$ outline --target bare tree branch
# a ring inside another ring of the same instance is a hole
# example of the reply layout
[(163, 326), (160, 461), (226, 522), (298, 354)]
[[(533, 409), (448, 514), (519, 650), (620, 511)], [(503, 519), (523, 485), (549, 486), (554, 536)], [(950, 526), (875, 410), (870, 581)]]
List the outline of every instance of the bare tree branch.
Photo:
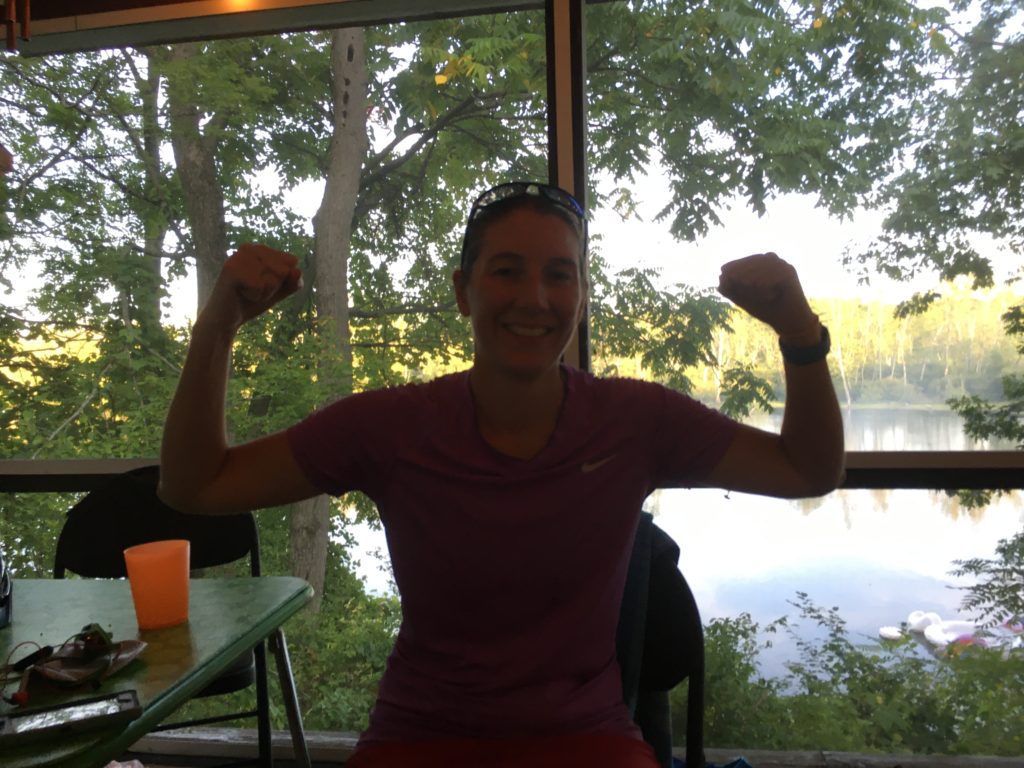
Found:
[(36, 460), (42, 450), (77, 418), (97, 395), (99, 390), (99, 382), (109, 369), (111, 365), (107, 365), (96, 378), (92, 389), (86, 397), (79, 405), (37, 448), (33, 453), (31, 458)]
[(412, 304), (376, 310), (371, 310), (354, 308), (350, 310), (350, 317), (355, 318), (373, 319), (382, 317), (415, 314), (441, 314), (453, 311), (457, 304), (453, 301), (441, 305), (418, 304)]

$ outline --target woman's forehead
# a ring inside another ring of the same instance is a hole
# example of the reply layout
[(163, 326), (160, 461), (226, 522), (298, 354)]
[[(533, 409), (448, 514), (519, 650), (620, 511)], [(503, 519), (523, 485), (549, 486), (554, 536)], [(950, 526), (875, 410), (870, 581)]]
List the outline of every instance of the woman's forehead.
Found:
[(582, 248), (579, 235), (575, 228), (557, 214), (526, 207), (509, 211), (491, 222), (483, 234), (481, 256), (518, 253), (546, 253), (553, 257), (570, 259), (574, 264), (579, 262)]

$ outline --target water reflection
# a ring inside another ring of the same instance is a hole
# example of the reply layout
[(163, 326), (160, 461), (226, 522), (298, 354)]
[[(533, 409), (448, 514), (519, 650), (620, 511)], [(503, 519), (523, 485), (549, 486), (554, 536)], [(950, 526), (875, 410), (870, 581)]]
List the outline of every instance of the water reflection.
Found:
[[(846, 491), (819, 498), (794, 500), (790, 502), (806, 515), (838, 503), (842, 508), (849, 527), (858, 512), (869, 507), (880, 512), (904, 510), (906, 503), (925, 507), (932, 512), (939, 512), (955, 521), (962, 517), (979, 522), (992, 505), (972, 506), (965, 504), (957, 494), (940, 491), (896, 491), (888, 489), (864, 489), (856, 492)], [(1003, 503), (1019, 508), (1023, 502), (1021, 492), (1014, 490), (1000, 495), (994, 502), (998, 509)], [(904, 493), (916, 493), (912, 499), (905, 498)]]
[[(964, 434), (960, 418), (945, 408), (932, 407), (910, 408), (846, 408), (843, 413), (847, 450), (855, 451), (948, 450), (1012, 450), (1017, 446), (1009, 440), (973, 440)], [(777, 432), (783, 414), (780, 409), (771, 414), (757, 414), (749, 419), (751, 424)]]
[(913, 610), (937, 611), (944, 619), (958, 616), (960, 593), (952, 588), (957, 582), (948, 575), (955, 559), (992, 556), (997, 542), (1014, 534), (1024, 522), (1019, 499), (1007, 497), (996, 500), (981, 515), (948, 514), (953, 501), (941, 494), (915, 490), (871, 491), (843, 491), (814, 502), (792, 502), (710, 490), (671, 490), (656, 496), (657, 522), (681, 545), (680, 565), (695, 592), (705, 618), (749, 612), (760, 624), (793, 612), (787, 601), (800, 589), (822, 606), (838, 606), (851, 631), (873, 637), (880, 625), (899, 624)]
[[(880, 626), (903, 622), (912, 610), (936, 611), (944, 618), (970, 618), (959, 613), (962, 583), (949, 576), (954, 560), (992, 556), (999, 540), (1010, 537), (1024, 526), (1024, 509), (1019, 491), (1004, 495), (982, 508), (966, 508), (957, 497), (942, 492), (900, 489), (840, 491), (823, 498), (789, 501), (710, 490), (665, 490), (649, 499), (659, 523), (681, 546), (680, 564), (693, 588), (705, 619), (749, 613), (762, 625), (783, 615), (795, 616), (791, 601), (797, 590), (807, 592), (816, 604), (837, 607), (852, 634), (874, 639)], [(880, 409), (845, 414), (848, 450), (967, 450), (981, 447), (963, 435), (959, 419), (948, 411)], [(763, 654), (764, 673), (778, 675), (797, 651), (790, 639), (776, 636), (772, 648)], [(814, 636), (814, 628), (801, 628), (802, 637)], [(767, 428), (779, 415), (759, 421)], [(986, 447), (1001, 449), (1013, 446), (994, 444)]]

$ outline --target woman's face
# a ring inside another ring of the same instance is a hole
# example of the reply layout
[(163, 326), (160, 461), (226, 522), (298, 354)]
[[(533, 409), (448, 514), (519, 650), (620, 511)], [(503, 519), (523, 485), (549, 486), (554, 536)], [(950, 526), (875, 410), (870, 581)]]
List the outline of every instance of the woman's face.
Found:
[(483, 236), (479, 254), (467, 277), (458, 269), (454, 276), (457, 301), (462, 314), (471, 318), (475, 343), (475, 364), (506, 375), (531, 378), (555, 369), (581, 318), (584, 304), (584, 291), (580, 273), (581, 244), (575, 230), (559, 216), (528, 207), (514, 208), (489, 224)]

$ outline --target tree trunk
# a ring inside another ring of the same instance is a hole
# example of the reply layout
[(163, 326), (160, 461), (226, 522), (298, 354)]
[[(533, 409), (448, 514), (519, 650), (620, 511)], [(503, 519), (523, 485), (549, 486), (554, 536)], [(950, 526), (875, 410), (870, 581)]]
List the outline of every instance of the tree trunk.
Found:
[(715, 400), (716, 405), (720, 405), (723, 385), (722, 375), (725, 368), (727, 351), (726, 344), (726, 332), (720, 328), (716, 333), (716, 339), (715, 364), (713, 373), (714, 377), (715, 393)]
[(852, 396), (843, 357), (841, 341), (837, 340), (835, 347), (835, 353), (834, 355), (844, 392), (845, 401), (848, 408), (852, 407)]
[[(833, 332), (833, 354), (844, 392), (844, 398), (848, 408), (852, 407), (852, 396), (846, 367), (843, 355), (842, 339), (846, 336), (844, 328), (844, 321), (841, 303), (834, 299), (832, 303), (832, 320), (829, 325), (834, 325)], [(861, 373), (863, 373), (863, 366), (861, 366)]]
[[(348, 264), (354, 213), (358, 196), (361, 172), (369, 146), (366, 122), (367, 76), (363, 29), (344, 29), (333, 32), (331, 48), (333, 133), (328, 153), (325, 190), (320, 206), (313, 220), (315, 240), (312, 275), (315, 282), (315, 305), (321, 333), (326, 333), (341, 365), (331, 362), (321, 368), (322, 401), (327, 402), (349, 394), (352, 388), (352, 355), (349, 324)], [(290, 570), (310, 582), (316, 593), (311, 610), (319, 611), (325, 578), (330, 506), (325, 496), (294, 505), (290, 518)]]
[[(147, 55), (147, 65), (146, 80), (138, 82), (142, 104), (142, 143), (146, 196), (148, 200), (164, 201), (162, 165), (160, 158), (161, 134), (158, 118), (158, 104), (160, 84), (160, 76), (151, 56)], [(140, 321), (144, 337), (162, 335), (161, 322), (161, 301), (163, 282), (161, 271), (164, 240), (169, 226), (161, 205), (161, 216), (152, 215), (144, 217), (144, 251), (146, 283), (146, 296), (135, 298), (142, 315)]]
[[(201, 129), (201, 112), (191, 97), (195, 84), (171, 76), (168, 81), (168, 99), (172, 146), (195, 250), (197, 266), (197, 305), (200, 309), (206, 302), (226, 257), (228, 247), (226, 234), (224, 197), (217, 175), (215, 159), (218, 119), (209, 120), (207, 136)], [(170, 59), (175, 62), (186, 61), (200, 55), (197, 43), (184, 43), (170, 46)]]

